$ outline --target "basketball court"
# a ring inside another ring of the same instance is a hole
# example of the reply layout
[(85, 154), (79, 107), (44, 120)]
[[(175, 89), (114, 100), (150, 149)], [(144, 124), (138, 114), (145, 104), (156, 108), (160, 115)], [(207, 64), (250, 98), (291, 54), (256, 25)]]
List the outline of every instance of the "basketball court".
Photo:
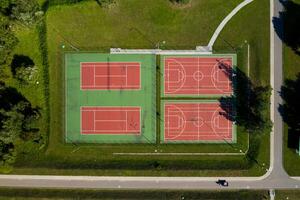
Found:
[(164, 115), (163, 131), (164, 133), (161, 138), (164, 143), (177, 142), (214, 142), (218, 143), (227, 142), (233, 142), (235, 139), (234, 129), (234, 125), (231, 120), (232, 116), (229, 116), (233, 109), (232, 105), (227, 105), (226, 113), (218, 101), (196, 101), (198, 102), (190, 101), (167, 101), (163, 103), (164, 112), (163, 117)]
[(167, 56), (162, 59), (163, 65), (163, 81), (164, 81), (162, 89), (164, 96), (201, 96), (205, 97), (209, 96), (212, 97), (227, 96), (233, 94), (233, 80), (235, 75), (233, 72), (234, 57), (230, 56)]

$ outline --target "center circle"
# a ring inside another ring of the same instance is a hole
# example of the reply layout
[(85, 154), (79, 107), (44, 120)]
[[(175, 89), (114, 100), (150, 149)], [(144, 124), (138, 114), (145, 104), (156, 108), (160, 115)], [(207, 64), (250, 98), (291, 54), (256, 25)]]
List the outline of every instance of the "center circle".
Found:
[(203, 73), (200, 71), (196, 71), (193, 75), (194, 80), (199, 81), (201, 81), (204, 77)]
[(195, 127), (201, 127), (204, 123), (204, 122), (203, 118), (199, 117), (201, 118), (195, 118), (197, 119), (193, 120), (193, 123)]

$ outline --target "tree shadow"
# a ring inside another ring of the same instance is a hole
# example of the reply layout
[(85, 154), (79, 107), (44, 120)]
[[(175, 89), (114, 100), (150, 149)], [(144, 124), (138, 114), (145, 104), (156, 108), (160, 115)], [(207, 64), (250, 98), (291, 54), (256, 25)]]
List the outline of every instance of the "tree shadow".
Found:
[(237, 68), (235, 69), (229, 68), (223, 65), (223, 69), (228, 69), (228, 74), (235, 74), (235, 76), (230, 75), (229, 77), (235, 77), (231, 81), (236, 83), (234, 89), (234, 96), (226, 97), (222, 97), (219, 101), (223, 112), (220, 113), (228, 119), (228, 120), (233, 121), (238, 125), (243, 127), (250, 132), (264, 132), (271, 128), (271, 122), (268, 116), (269, 98), (271, 91), (270, 86), (258, 86), (254, 85), (247, 75), (244, 72)]
[(16, 74), (16, 72), (17, 68), (24, 67), (24, 68), (33, 67), (35, 64), (31, 58), (27, 56), (22, 55), (18, 55), (16, 53), (13, 57), (11, 64), (11, 71), (14, 77)]
[(273, 25), (275, 30), (277, 34), (283, 42), (291, 48), (296, 54), (300, 55), (300, 30), (299, 26), (300, 18), (300, 4), (296, 3), (292, 1), (280, 0), (281, 4), (283, 5), (285, 10), (284, 11), (279, 13), (279, 17), (274, 17), (272, 21), (273, 21)]
[(284, 84), (281, 88), (281, 90), (280, 94), (284, 102), (283, 104), (278, 107), (279, 111), (281, 114), (284, 121), (288, 126), (288, 144), (289, 148), (299, 148), (300, 126), (300, 113), (299, 115), (300, 109), (299, 103), (300, 101), (300, 73), (296, 75), (298, 76), (295, 80), (287, 79), (285, 80)]
[(22, 101), (27, 102), (29, 101), (20, 93), (14, 88), (12, 87), (8, 87), (2, 82), (0, 82), (0, 109), (4, 109), (6, 111), (11, 110), (13, 106), (18, 104), (18, 103)]

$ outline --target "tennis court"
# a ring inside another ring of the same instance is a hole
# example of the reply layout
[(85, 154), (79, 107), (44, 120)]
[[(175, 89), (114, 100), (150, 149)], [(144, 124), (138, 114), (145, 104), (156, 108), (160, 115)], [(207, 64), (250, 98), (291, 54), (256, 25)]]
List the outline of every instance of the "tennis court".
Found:
[(163, 88), (163, 95), (168, 96), (218, 96), (233, 95), (233, 80), (235, 75), (233, 72), (233, 67), (235, 60), (232, 55), (222, 56), (213, 56), (209, 55), (209, 56), (202, 55), (200, 56), (167, 56), (163, 58), (164, 67), (163, 68), (164, 79)]
[(90, 90), (94, 89), (95, 90), (123, 90), (127, 89), (131, 90), (136, 89), (140, 89), (141, 85), (140, 84), (140, 63), (136, 62), (82, 62), (81, 65), (81, 89)]
[(140, 123), (140, 114), (141, 110), (140, 107), (105, 107), (100, 106), (96, 107), (81, 107), (81, 134), (140, 134), (141, 130)]
[(218, 101), (202, 101), (198, 102), (184, 101), (168, 101), (163, 104), (164, 112), (163, 132), (164, 132), (162, 140), (166, 143), (171, 142), (235, 142), (235, 128), (230, 116), (233, 110), (232, 104), (228, 104), (227, 112), (225, 112)]

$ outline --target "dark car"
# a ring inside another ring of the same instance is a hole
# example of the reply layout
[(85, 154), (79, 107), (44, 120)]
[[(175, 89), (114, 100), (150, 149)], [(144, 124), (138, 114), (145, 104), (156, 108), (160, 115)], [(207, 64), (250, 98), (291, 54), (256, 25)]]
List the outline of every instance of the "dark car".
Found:
[(229, 187), (227, 186), (229, 185), (227, 181), (222, 179), (218, 179), (218, 181), (216, 181), (217, 184), (225, 187)]

